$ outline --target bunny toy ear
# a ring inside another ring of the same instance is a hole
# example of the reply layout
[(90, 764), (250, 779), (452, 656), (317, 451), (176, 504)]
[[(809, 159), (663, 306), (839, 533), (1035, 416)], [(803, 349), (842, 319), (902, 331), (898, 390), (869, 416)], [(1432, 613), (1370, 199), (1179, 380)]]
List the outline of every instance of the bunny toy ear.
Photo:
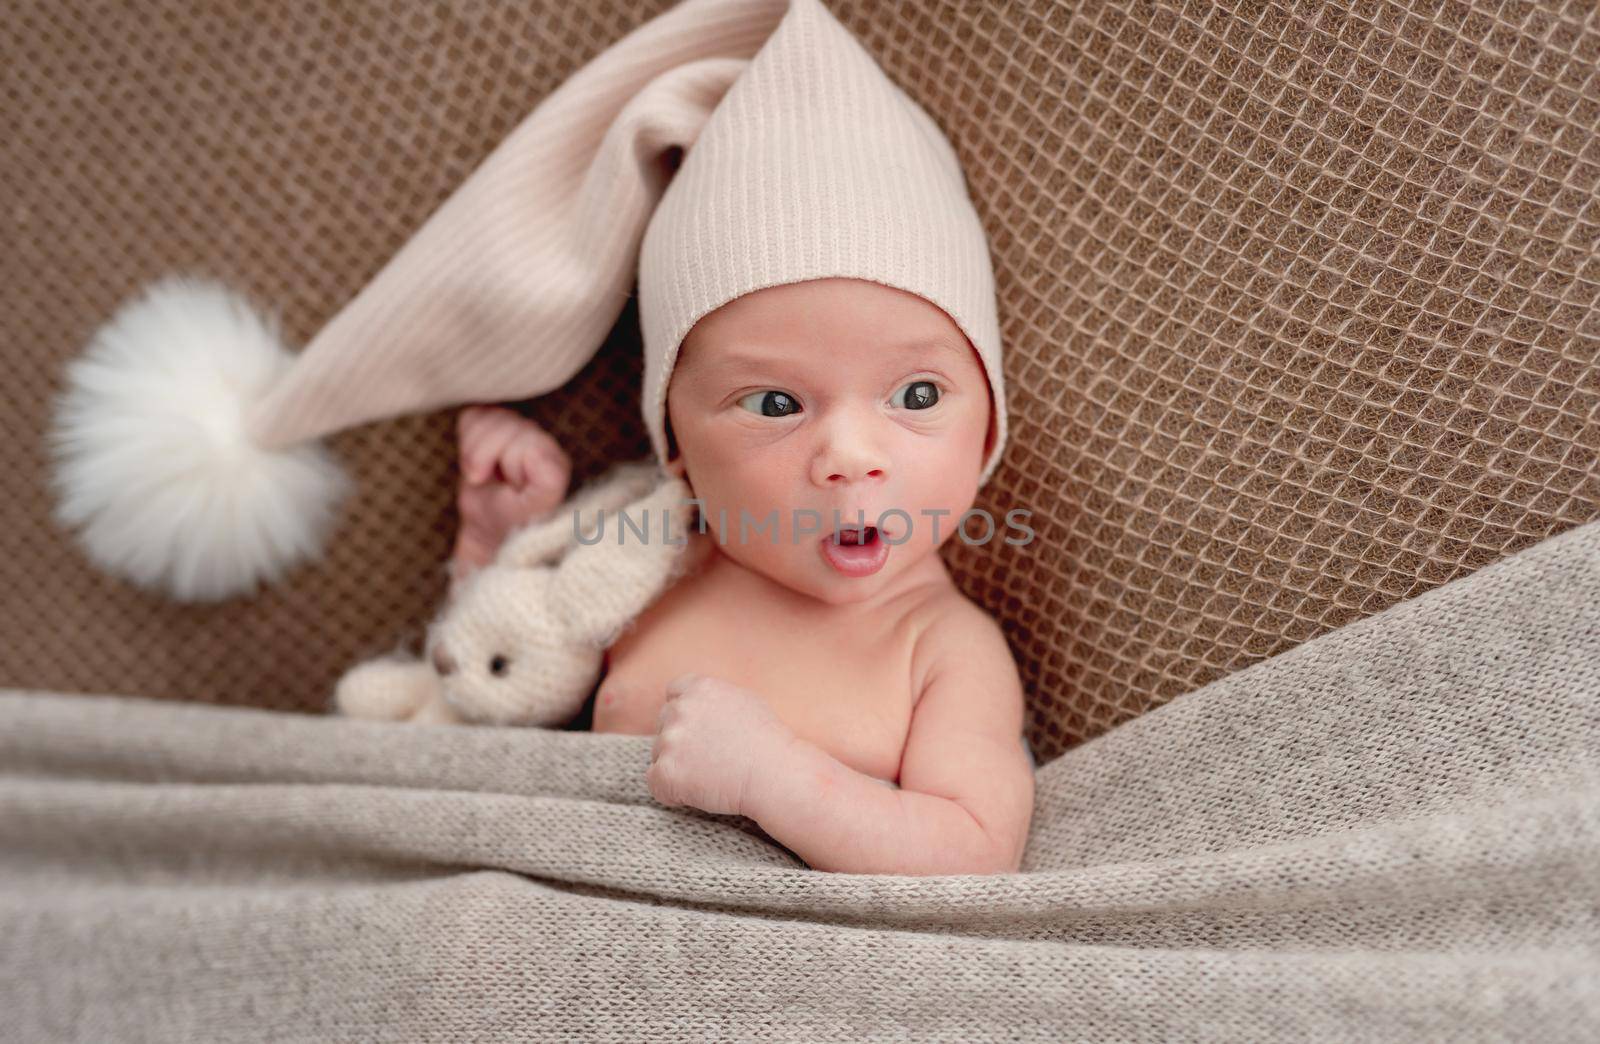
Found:
[(526, 569), (549, 565), (559, 561), (575, 541), (575, 523), (569, 510), (564, 505), (552, 516), (525, 526), (508, 537), (494, 557), (494, 566)]
[(688, 565), (688, 522), (693, 513), (692, 493), (684, 480), (673, 478), (657, 483), (656, 488), (628, 508), (629, 517), (645, 531), (642, 540), (630, 531), (628, 539), (608, 539), (574, 549), (559, 566), (549, 593), (552, 605), (574, 639), (601, 649), (611, 644), (626, 626), (660, 596)]
[(569, 497), (550, 518), (529, 525), (506, 539), (496, 557), (496, 564), (522, 568), (531, 568), (557, 561), (582, 536), (586, 540), (601, 521), (601, 512), (620, 509), (660, 484), (662, 475), (661, 467), (653, 461), (647, 460), (616, 465)]

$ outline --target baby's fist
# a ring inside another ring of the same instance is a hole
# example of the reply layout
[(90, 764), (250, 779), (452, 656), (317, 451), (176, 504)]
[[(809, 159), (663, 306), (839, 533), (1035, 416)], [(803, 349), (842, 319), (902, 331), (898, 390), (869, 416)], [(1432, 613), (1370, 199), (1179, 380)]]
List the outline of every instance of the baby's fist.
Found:
[(463, 408), (457, 418), (463, 480), (470, 485), (479, 485), (498, 479), (518, 490), (532, 486), (545, 489), (556, 488), (563, 496), (571, 468), (571, 460), (556, 440), (537, 423), (510, 407), (474, 405)]
[(771, 770), (795, 735), (759, 695), (720, 679), (689, 672), (668, 684), (646, 778), (652, 795), (663, 805), (688, 805), (717, 814), (743, 814), (755, 772)]
[(461, 411), (458, 422), (461, 480), (457, 503), (462, 521), (453, 558), (471, 568), (489, 563), (508, 532), (551, 514), (565, 499), (571, 475), (571, 459), (550, 434), (515, 410), (498, 406), (469, 406)]

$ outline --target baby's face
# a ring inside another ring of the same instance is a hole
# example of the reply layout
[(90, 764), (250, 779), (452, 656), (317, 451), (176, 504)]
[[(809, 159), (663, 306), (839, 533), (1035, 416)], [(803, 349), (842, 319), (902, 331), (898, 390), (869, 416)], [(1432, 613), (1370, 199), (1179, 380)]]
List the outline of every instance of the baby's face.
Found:
[[(955, 534), (955, 524), (975, 499), (983, 462), (993, 437), (991, 395), (982, 363), (967, 338), (945, 312), (921, 297), (866, 280), (831, 278), (767, 288), (738, 298), (698, 321), (681, 347), (668, 390), (668, 415), (677, 450), (668, 467), (688, 478), (725, 555), (777, 582), (831, 604), (863, 601), (883, 592)], [(887, 559), (869, 575), (840, 558), (872, 559), (871, 548), (829, 556), (836, 509), (842, 526), (873, 525), (892, 507), (906, 513), (884, 516), (877, 544), (887, 546)], [(776, 539), (757, 528), (776, 512)], [(751, 519), (741, 541), (740, 509)]]

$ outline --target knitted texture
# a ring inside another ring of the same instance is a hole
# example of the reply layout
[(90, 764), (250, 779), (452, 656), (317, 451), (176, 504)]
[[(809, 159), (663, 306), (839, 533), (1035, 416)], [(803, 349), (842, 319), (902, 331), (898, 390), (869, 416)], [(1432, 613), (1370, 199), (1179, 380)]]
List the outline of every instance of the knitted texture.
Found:
[[(886, 73), (940, 124), (958, 154), (993, 251), (1012, 428), (1004, 459), (978, 502), (996, 518), (1025, 507), (1039, 536), (1029, 547), (948, 545), (943, 552), (961, 589), (1001, 622), (1027, 686), (1029, 736), (1042, 761), (1185, 693), (1473, 571), (1600, 514), (1600, 10), (1570, 2), (1211, 4), (825, 0)], [(204, 609), (170, 604), (99, 575), (50, 517), (40, 439), (63, 368), (121, 299), (175, 266), (210, 272), (281, 308), (286, 337), (303, 345), (352, 299), (534, 109), (587, 63), (671, 5), (667, 0), (591, 3), (334, 4), (323, 0), (37, 0), (14, 5), (0, 39), (0, 324), (9, 370), (0, 391), (0, 685), (320, 712), (343, 670), (400, 643), (413, 652), (442, 595), (455, 527), (454, 411), (406, 416), (331, 437), (360, 484), (322, 562), (254, 601)], [(570, 449), (579, 482), (652, 451), (639, 414), (642, 358), (638, 298), (628, 298), (599, 356), (553, 393), (522, 405)]]
[(1190, 694), (1069, 751), (1039, 770), (1032, 832), (1020, 874), (925, 877), (831, 874), (807, 870), (747, 819), (655, 804), (644, 781), (652, 737), (549, 730), (410, 726), (128, 699), (6, 692), (0, 704), (0, 1039), (36, 1041), (699, 1040), (1590, 1040), (1600, 1009), (1600, 524), (1591, 524)]

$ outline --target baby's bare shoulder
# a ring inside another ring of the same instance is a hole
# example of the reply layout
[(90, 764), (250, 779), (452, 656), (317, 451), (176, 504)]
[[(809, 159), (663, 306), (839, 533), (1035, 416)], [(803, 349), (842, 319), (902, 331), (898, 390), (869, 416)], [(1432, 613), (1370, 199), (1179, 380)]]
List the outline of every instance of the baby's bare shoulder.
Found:
[(924, 632), (936, 630), (946, 637), (953, 633), (963, 633), (992, 629), (998, 633), (998, 626), (991, 615), (952, 583), (946, 587), (930, 595), (918, 611), (924, 625)]
[(999, 690), (1006, 693), (1021, 690), (1014, 659), (1000, 625), (990, 613), (952, 584), (917, 609), (918, 629), (912, 656), (913, 674), (913, 692), (918, 702), (938, 675), (951, 673), (959, 667), (961, 674), (985, 673), (994, 676)]

